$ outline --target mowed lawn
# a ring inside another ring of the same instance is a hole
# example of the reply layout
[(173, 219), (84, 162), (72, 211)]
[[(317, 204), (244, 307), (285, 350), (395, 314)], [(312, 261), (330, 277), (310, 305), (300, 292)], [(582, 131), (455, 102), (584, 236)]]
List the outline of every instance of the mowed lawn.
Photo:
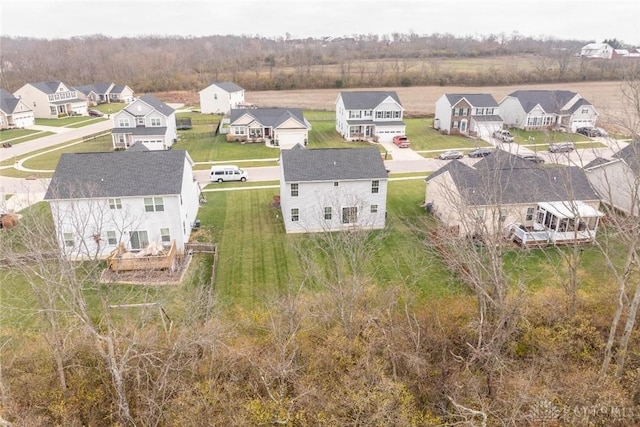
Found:
[(54, 170), (56, 167), (61, 155), (65, 153), (98, 152), (108, 152), (113, 150), (112, 142), (110, 134), (96, 139), (78, 143), (61, 149), (43, 153), (23, 162), (23, 166), (30, 169), (41, 170)]
[[(439, 150), (443, 151), (452, 149), (465, 150), (471, 150), (480, 147), (491, 146), (483, 140), (468, 138), (456, 135), (446, 135), (433, 128), (433, 118), (409, 118), (404, 120), (407, 128), (406, 132), (411, 141), (411, 148), (416, 151), (424, 151)], [(437, 157), (438, 153), (424, 153), (424, 157)]]

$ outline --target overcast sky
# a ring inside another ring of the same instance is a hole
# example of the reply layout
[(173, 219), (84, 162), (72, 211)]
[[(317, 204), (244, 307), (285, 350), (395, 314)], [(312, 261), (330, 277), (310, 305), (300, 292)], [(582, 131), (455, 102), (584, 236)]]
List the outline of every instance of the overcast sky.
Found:
[(640, 0), (433, 0), (183, 0), (0, 0), (0, 31), (1, 35), (43, 38), (69, 38), (75, 36), (102, 34), (113, 37), (147, 35), (171, 35), (194, 36), (238, 34), (284, 37), (287, 32), (294, 38), (364, 34), (390, 34), (394, 32), (423, 34), (446, 33), (461, 35), (511, 34), (515, 32), (525, 36), (540, 36), (601, 42), (604, 38), (614, 38), (640, 47)]

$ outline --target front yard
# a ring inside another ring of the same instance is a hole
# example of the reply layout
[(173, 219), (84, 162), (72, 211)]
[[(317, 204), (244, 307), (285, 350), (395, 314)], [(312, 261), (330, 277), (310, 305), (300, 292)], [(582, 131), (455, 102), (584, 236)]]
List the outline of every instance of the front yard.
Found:
[(87, 116), (70, 116), (56, 119), (52, 119), (36, 118), (34, 123), (41, 126), (62, 127), (67, 127), (74, 128), (81, 127), (97, 123), (103, 121), (107, 120), (106, 118)]

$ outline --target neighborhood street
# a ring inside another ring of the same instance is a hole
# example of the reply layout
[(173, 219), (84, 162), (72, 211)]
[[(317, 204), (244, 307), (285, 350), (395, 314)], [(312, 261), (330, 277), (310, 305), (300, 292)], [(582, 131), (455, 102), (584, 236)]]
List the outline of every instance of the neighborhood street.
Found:
[[(54, 132), (54, 134), (15, 145), (9, 148), (0, 149), (0, 161), (15, 159), (15, 164), (0, 167), (0, 169), (14, 168), (25, 171), (22, 163), (30, 153), (94, 134), (110, 130), (112, 126), (111, 121), (105, 121), (79, 128), (35, 126), (38, 130)], [(18, 211), (42, 200), (50, 179), (13, 178), (0, 175), (0, 195), (5, 193), (15, 195), (7, 200), (0, 196), (0, 211)], [(447, 162), (436, 158), (425, 158), (421, 156), (430, 152), (417, 152), (410, 148), (399, 148), (390, 142), (382, 144), (394, 160), (385, 160), (386, 168), (392, 173), (403, 173), (430, 172), (438, 169)], [(549, 163), (571, 164), (583, 166), (597, 157), (609, 158), (626, 144), (606, 138), (594, 138), (604, 144), (607, 148), (576, 150), (571, 153), (552, 154), (546, 151), (535, 153)], [(279, 181), (279, 166), (253, 167), (246, 168), (249, 175), (249, 182)], [(525, 146), (513, 143), (509, 144), (498, 142), (491, 137), (487, 142), (497, 147), (516, 154), (530, 154), (535, 152)], [(202, 187), (209, 184), (209, 170), (195, 170), (194, 175)], [(466, 157), (460, 160), (466, 164), (473, 164), (479, 160)], [(213, 188), (211, 191), (220, 191)]]

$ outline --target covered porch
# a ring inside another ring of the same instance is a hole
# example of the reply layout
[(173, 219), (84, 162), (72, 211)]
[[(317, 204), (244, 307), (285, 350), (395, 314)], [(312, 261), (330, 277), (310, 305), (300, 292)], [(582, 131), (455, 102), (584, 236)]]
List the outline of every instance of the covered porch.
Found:
[(581, 201), (566, 202), (542, 202), (537, 204), (534, 215), (532, 226), (528, 227), (518, 224), (509, 224), (507, 231), (507, 237), (523, 246), (539, 246), (584, 243), (591, 243), (595, 241), (599, 220), (604, 214), (591, 206)]
[(350, 140), (365, 140), (371, 138), (375, 135), (375, 125), (371, 123), (366, 124), (349, 124), (349, 131), (348, 135)]

